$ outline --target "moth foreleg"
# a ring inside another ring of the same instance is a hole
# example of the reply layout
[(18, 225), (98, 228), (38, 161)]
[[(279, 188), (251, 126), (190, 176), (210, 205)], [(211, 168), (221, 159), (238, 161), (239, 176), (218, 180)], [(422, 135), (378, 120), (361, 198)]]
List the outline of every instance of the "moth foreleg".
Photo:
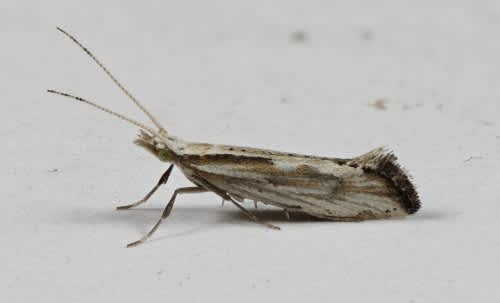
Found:
[(178, 194), (185, 193), (196, 193), (207, 192), (208, 190), (204, 188), (200, 187), (185, 187), (183, 188), (179, 188), (175, 190), (169, 202), (165, 208), (159, 220), (147, 234), (139, 240), (128, 244), (127, 247), (131, 247), (136, 246), (142, 243), (148, 239), (157, 229), (160, 225), (164, 219), (168, 217), (173, 207), (176, 198)]
[(262, 224), (270, 228), (280, 230), (280, 227), (277, 226), (272, 224), (261, 221), (254, 215), (251, 213), (236, 201), (235, 200), (231, 198), (230, 201), (242, 211), (248, 218), (257, 223)]
[(160, 178), (158, 182), (153, 188), (153, 189), (148, 192), (142, 199), (134, 203), (126, 205), (116, 207), (117, 210), (121, 210), (128, 209), (135, 207), (148, 201), (148, 200), (156, 191), (159, 187), (167, 182), (173, 168), (173, 164), (169, 166), (169, 167), (163, 174)]

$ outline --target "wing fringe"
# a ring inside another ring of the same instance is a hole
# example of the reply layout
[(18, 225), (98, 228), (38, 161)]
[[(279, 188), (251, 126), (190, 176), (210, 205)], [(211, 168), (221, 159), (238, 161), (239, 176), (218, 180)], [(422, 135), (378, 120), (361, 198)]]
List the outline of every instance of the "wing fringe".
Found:
[(413, 214), (419, 210), (421, 206), (421, 202), (415, 187), (411, 180), (412, 179), (408, 172), (397, 162), (397, 157), (388, 149), (382, 147), (373, 150), (349, 161), (347, 165), (354, 166), (358, 166), (368, 172), (372, 172), (381, 176), (394, 186), (401, 198), (401, 206), (405, 209), (408, 214)]

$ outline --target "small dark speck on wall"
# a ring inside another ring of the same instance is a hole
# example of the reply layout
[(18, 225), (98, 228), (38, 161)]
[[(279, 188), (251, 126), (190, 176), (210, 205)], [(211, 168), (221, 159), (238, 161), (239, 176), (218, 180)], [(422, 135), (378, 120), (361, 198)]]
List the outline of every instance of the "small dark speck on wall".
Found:
[(309, 40), (309, 36), (305, 31), (301, 30), (297, 30), (297, 31), (292, 32), (290, 36), (290, 41), (296, 43), (305, 43)]
[(387, 100), (386, 100), (382, 98), (376, 100), (373, 103), (369, 104), (378, 110), (386, 110), (387, 108)]
[(468, 158), (464, 160), (464, 163), (470, 162), (472, 160), (480, 160), (484, 158), (481, 156), (471, 156), (469, 157)]
[(375, 32), (371, 29), (367, 28), (360, 31), (360, 39), (364, 41), (371, 41), (375, 39)]

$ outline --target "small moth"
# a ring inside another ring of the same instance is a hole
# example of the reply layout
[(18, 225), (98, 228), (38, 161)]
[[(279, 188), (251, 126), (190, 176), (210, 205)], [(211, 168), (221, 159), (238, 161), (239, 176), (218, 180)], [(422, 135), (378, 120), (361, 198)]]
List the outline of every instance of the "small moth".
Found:
[(159, 187), (167, 182), (174, 166), (178, 167), (194, 186), (175, 189), (159, 220), (148, 233), (139, 240), (128, 244), (127, 247), (135, 246), (147, 240), (157, 229), (164, 219), (168, 217), (178, 194), (212, 192), (226, 201), (230, 201), (250, 219), (273, 229), (280, 229), (277, 226), (260, 221), (255, 215), (245, 209), (240, 203), (247, 199), (257, 201), (284, 209), (288, 218), (288, 211), (305, 213), (314, 217), (342, 221), (356, 221), (405, 216), (417, 212), (420, 207), (419, 197), (409, 175), (397, 162), (393, 153), (383, 148), (378, 148), (360, 156), (348, 159), (312, 156), (245, 147), (188, 142), (170, 134), (157, 120), (108, 70), (95, 56), (74, 37), (62, 29), (56, 28), (86, 52), (109, 77), (139, 108), (153, 122), (155, 129), (95, 103), (74, 95), (54, 90), (48, 92), (71, 98), (111, 114), (140, 128), (139, 137), (133, 142), (155, 156), (161, 161), (171, 163), (152, 190), (142, 199), (132, 204), (116, 207), (120, 210), (132, 208), (147, 202)]

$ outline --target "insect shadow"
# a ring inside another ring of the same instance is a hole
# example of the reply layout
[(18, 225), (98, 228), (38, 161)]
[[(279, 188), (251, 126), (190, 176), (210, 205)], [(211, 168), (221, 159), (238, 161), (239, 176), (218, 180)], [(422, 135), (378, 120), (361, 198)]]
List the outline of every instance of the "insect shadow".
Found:
[[(356, 222), (343, 220), (324, 219), (311, 216), (305, 213), (297, 212), (290, 212), (290, 216), (289, 219), (285, 216), (283, 210), (271, 208), (260, 210), (251, 210), (254, 214), (267, 221), (275, 223), (288, 223), (286, 222), (300, 223), (329, 222), (330, 225), (332, 221), (339, 223), (360, 223)], [(453, 213), (436, 210), (426, 210), (428, 211), (423, 211), (419, 214), (414, 216), (409, 219), (402, 216), (400, 217), (385, 218), (384, 221), (397, 221), (414, 220), (418, 221), (425, 220), (437, 220), (459, 216), (458, 213)], [(234, 221), (244, 220), (246, 217), (242, 214), (238, 212), (229, 212), (225, 214), (226, 218), (229, 222)], [(372, 222), (377, 220), (373, 220)]]
[(444, 211), (435, 209), (433, 210), (428, 210), (422, 211), (417, 215), (407, 219), (415, 221), (432, 220), (439, 220), (449, 218), (454, 218), (460, 215), (462, 213), (456, 212)]
[[(197, 235), (218, 229), (241, 228), (242, 224), (247, 224), (253, 228), (255, 227), (248, 221), (246, 216), (237, 210), (226, 207), (221, 211), (219, 206), (192, 206), (184, 207), (180, 204), (173, 215), (168, 218), (168, 227), (158, 238), (150, 240), (150, 242), (160, 242), (172, 239), (186, 237)], [(77, 209), (72, 211), (65, 216), (72, 224), (93, 225), (107, 225), (112, 226), (123, 225), (132, 226), (139, 233), (144, 233), (147, 229), (149, 223), (152, 219), (156, 218), (161, 208), (155, 207), (146, 208), (148, 207), (120, 212), (110, 212), (106, 209), (93, 210), (87, 209)], [(285, 231), (288, 223), (298, 224), (305, 223), (312, 224), (326, 222), (332, 224), (331, 220), (316, 218), (303, 213), (295, 212), (290, 212), (289, 220), (285, 215), (283, 210), (269, 207), (260, 207), (256, 209), (249, 210), (254, 214), (268, 221), (281, 225)], [(444, 219), (448, 217), (457, 217), (459, 213), (442, 212), (438, 210), (427, 210), (409, 220), (426, 221), (432, 221)], [(385, 222), (391, 221), (395, 223), (405, 221), (403, 218), (391, 218)], [(352, 224), (352, 222), (344, 222), (338, 221), (337, 224)], [(272, 231), (278, 233), (280, 231)]]
[[(184, 228), (183, 225), (190, 226), (196, 225), (197, 227), (189, 230), (196, 231), (200, 229), (222, 228), (229, 228), (240, 225), (248, 222), (247, 217), (236, 209), (227, 206), (221, 211), (219, 206), (185, 206), (179, 205), (168, 219), (169, 229), (179, 232), (179, 230)], [(109, 212), (107, 209), (103, 210), (84, 210), (80, 209), (72, 212), (66, 216), (72, 223), (107, 225), (113, 225), (122, 224), (136, 227), (138, 231), (143, 232), (148, 223), (157, 216), (161, 208), (155, 207), (146, 207), (120, 212)], [(331, 220), (318, 218), (299, 212), (291, 212), (288, 219), (283, 210), (276, 208), (259, 206), (259, 209), (251, 209), (250, 212), (268, 221), (284, 225), (288, 223), (312, 223), (331, 222)], [(437, 220), (449, 217), (455, 217), (460, 215), (456, 213), (442, 212), (438, 210), (427, 210), (411, 218), (410, 220)], [(401, 221), (401, 218), (394, 218), (389, 221)], [(180, 233), (185, 235), (186, 231)], [(342, 223), (342, 221), (336, 221)]]
[[(200, 229), (223, 228), (229, 228), (249, 222), (245, 215), (228, 205), (221, 210), (220, 205), (186, 206), (179, 205), (165, 223), (168, 223), (170, 229), (178, 232), (186, 226), (199, 226), (188, 230), (197, 231)], [(110, 212), (106, 209), (93, 210), (85, 209), (77, 209), (65, 215), (70, 221), (77, 224), (106, 225), (122, 225), (134, 226), (139, 232), (143, 232), (148, 223), (153, 219), (157, 218), (158, 214), (162, 209), (157, 207), (145, 207), (131, 210), (116, 212)], [(309, 222), (332, 222), (329, 220), (316, 218), (303, 213), (295, 212), (290, 212), (290, 216), (288, 219), (283, 210), (276, 208), (259, 206), (259, 209), (251, 209), (250, 212), (267, 220), (284, 224), (288, 222), (292, 223)], [(185, 235), (186, 231), (180, 233)]]

